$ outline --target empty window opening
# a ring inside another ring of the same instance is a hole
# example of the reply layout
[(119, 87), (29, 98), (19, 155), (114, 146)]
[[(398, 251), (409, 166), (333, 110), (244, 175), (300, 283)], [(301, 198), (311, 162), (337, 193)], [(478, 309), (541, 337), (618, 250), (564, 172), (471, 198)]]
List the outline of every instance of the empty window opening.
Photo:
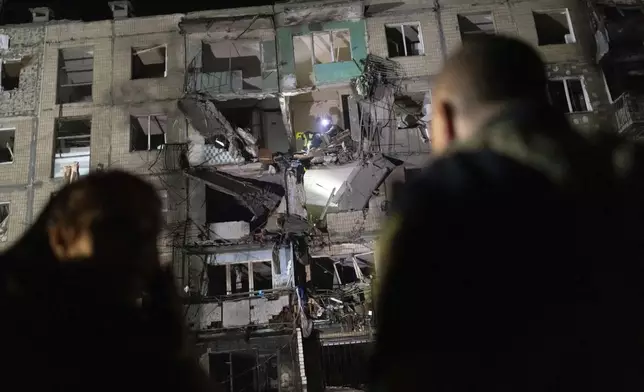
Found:
[(388, 54), (391, 58), (395, 57), (416, 56), (424, 54), (424, 49), (422, 39), (421, 31), (419, 23), (407, 23), (409, 24), (387, 25), (385, 28), (388, 50)]
[(272, 269), (271, 262), (251, 262), (253, 273), (253, 279), (252, 286), (249, 291), (272, 290)]
[(56, 104), (61, 104), (81, 102), (92, 102), (93, 68), (93, 50), (88, 47), (82, 47), (80, 48), (67, 48), (59, 50), (58, 88)]
[(569, 13), (567, 9), (563, 10), (540, 12), (533, 12), (533, 14), (538, 40), (538, 45), (543, 46), (547, 45), (566, 44), (571, 44), (576, 42)]
[(148, 151), (160, 149), (166, 142), (167, 115), (146, 115), (144, 116), (134, 116), (130, 118), (131, 130), (130, 151)]
[(2, 78), (1, 82), (3, 91), (10, 91), (15, 90), (19, 88), (19, 83), (20, 75), (22, 68), (22, 63), (18, 61), (7, 61), (2, 64)]
[(162, 78), (167, 76), (167, 68), (166, 45), (154, 45), (156, 46), (141, 48), (132, 48), (132, 79), (139, 79)]
[(10, 204), (3, 201), (0, 205), (0, 242), (6, 242), (8, 239), (8, 228), (10, 212)]
[[(252, 212), (247, 208), (239, 203), (239, 201), (229, 194), (223, 193), (206, 186), (206, 220), (207, 224), (222, 222), (239, 221), (245, 221), (250, 222), (253, 218)], [(218, 140), (223, 144), (227, 143), (227, 139), (223, 138)]]
[(0, 129), (0, 163), (12, 163), (14, 160), (14, 155), (15, 133), (15, 129)]
[(202, 70), (204, 77), (205, 88), (213, 88), (222, 93), (246, 90), (261, 90), (263, 81), (261, 59), (261, 45), (259, 40), (228, 40), (215, 42), (202, 42)]
[(63, 178), (65, 166), (72, 166), (78, 161), (80, 175), (85, 175), (89, 173), (90, 163), (91, 120), (92, 119), (77, 119), (61, 118), (56, 121), (55, 128), (54, 158), (53, 163), (53, 178)]
[(208, 296), (212, 297), (225, 296), (227, 293), (227, 269), (225, 265), (207, 265), (208, 287)]
[(321, 349), (321, 355), (324, 383), (326, 388), (333, 387), (339, 387), (363, 389), (368, 382), (369, 376), (368, 369), (369, 359), (373, 349), (373, 343), (358, 343), (348, 344), (323, 345)]
[(303, 36), (293, 36), (293, 43), (296, 80), (297, 87), (305, 87), (314, 85), (315, 82), (313, 72), (313, 53), (310, 34)]
[(495, 34), (494, 20), (491, 12), (487, 13), (483, 13), (463, 15), (457, 15), (462, 42), (466, 42), (468, 38), (484, 35), (491, 35)]
[(586, 112), (592, 110), (581, 78), (567, 78), (563, 79), (552, 80), (548, 81), (547, 90), (550, 102), (554, 107), (566, 113)]

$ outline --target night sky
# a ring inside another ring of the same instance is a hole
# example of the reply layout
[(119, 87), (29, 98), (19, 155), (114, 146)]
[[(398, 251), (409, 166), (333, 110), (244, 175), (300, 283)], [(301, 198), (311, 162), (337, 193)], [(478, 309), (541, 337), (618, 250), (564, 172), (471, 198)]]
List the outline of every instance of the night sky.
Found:
[[(108, 4), (108, 0), (42, 0), (38, 1), (24, 0), (5, 0), (5, 5), (0, 20), (3, 24), (26, 23), (31, 22), (31, 15), (28, 8), (47, 6), (54, 10), (55, 19), (62, 19), (92, 21), (98, 20), (111, 19), (111, 14)], [(176, 13), (183, 13), (201, 10), (228, 8), (272, 4), (276, 1), (264, 0), (177, 0), (173, 1), (165, 0), (130, 0), (134, 9), (135, 16), (145, 16)]]

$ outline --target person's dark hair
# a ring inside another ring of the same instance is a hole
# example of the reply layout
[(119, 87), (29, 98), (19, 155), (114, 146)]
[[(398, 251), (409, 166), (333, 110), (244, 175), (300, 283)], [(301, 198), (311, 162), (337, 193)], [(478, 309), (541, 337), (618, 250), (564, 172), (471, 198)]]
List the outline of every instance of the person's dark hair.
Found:
[(546, 87), (547, 79), (545, 69), (545, 65), (540, 56), (530, 45), (514, 38), (497, 35), (493, 36), (482, 36), (467, 40), (462, 47), (447, 60), (443, 71), (438, 78), (436, 87), (449, 96), (458, 97), (457, 110), (467, 110), (473, 105), (484, 103), (501, 103), (509, 101), (526, 99), (542, 102), (546, 100)]

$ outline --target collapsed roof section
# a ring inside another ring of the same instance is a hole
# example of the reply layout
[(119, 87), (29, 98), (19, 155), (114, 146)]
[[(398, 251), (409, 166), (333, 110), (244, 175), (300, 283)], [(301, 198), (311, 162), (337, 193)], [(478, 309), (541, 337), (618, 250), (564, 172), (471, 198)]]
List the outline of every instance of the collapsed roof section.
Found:
[(244, 179), (235, 177), (225, 173), (203, 169), (190, 169), (185, 172), (185, 175), (191, 178), (202, 182), (207, 186), (215, 190), (229, 195), (233, 197), (241, 204), (250, 210), (255, 217), (263, 217), (269, 214), (277, 208), (285, 194), (284, 187), (274, 183), (270, 183), (251, 179)]
[(355, 210), (361, 210), (367, 208), (369, 201), (374, 193), (394, 168), (403, 162), (395, 161), (380, 154), (375, 154), (371, 159), (365, 160), (362, 164), (355, 167), (347, 179), (342, 185), (334, 197), (334, 201), (342, 211)]
[[(191, 138), (192, 144), (188, 154), (188, 159), (191, 166), (212, 166), (220, 164), (239, 164), (256, 159), (259, 154), (257, 139), (247, 130), (233, 127), (212, 101), (189, 97), (180, 100), (178, 104), (179, 108), (189, 120), (193, 127), (198, 133)], [(206, 141), (213, 141), (212, 145)]]

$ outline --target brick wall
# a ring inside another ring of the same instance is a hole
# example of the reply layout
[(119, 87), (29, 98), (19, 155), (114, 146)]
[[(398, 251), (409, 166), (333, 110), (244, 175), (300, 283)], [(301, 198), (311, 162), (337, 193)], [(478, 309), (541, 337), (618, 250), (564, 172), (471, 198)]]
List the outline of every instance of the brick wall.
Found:
[(40, 89), (40, 80), (43, 42), (45, 30), (43, 26), (26, 25), (19, 27), (0, 27), (0, 33), (9, 36), (9, 50), (0, 50), (0, 57), (4, 60), (21, 60), (23, 64), (19, 79), (19, 88), (12, 91), (3, 91), (0, 95), (0, 117), (34, 115), (37, 108)]

